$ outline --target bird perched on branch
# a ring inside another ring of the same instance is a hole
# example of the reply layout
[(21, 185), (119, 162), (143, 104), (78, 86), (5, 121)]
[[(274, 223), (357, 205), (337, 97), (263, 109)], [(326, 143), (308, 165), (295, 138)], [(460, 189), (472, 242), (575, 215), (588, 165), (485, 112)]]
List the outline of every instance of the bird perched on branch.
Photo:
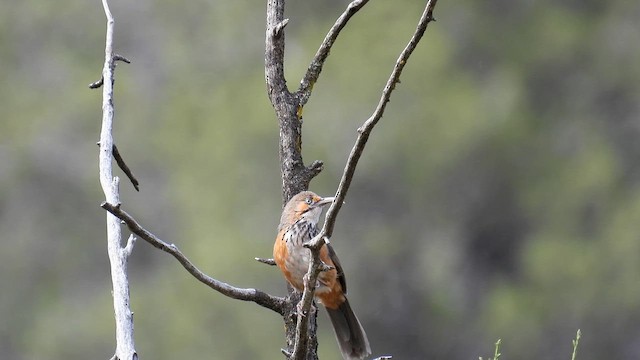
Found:
[[(274, 260), (283, 273), (287, 281), (298, 291), (304, 291), (303, 278), (307, 272), (311, 258), (311, 251), (302, 245), (315, 237), (319, 232), (318, 223), (323, 207), (333, 202), (334, 198), (330, 197), (323, 198), (310, 191), (304, 191), (292, 197), (283, 210), (274, 247)], [(352, 310), (346, 297), (347, 290), (346, 281), (341, 265), (333, 249), (329, 244), (325, 244), (320, 251), (320, 259), (331, 268), (321, 272), (318, 277), (318, 282), (315, 292), (315, 297), (326, 308), (332, 324), (344, 359), (362, 359), (371, 353), (370, 346), (365, 332), (356, 316)]]

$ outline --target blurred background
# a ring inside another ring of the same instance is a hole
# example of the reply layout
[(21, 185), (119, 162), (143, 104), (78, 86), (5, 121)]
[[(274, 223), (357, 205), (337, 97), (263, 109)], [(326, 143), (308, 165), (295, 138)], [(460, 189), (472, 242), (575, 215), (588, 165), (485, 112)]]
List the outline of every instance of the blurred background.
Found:
[[(367, 330), (375, 355), (392, 354), (395, 359), (475, 359), (492, 355), (494, 342), (501, 337), (503, 359), (569, 359), (576, 329), (583, 329), (577, 359), (640, 359), (640, 2), (623, 0), (601, 1), (441, 1), (423, 40), (411, 59), (384, 117), (368, 143), (332, 239), (348, 277), (351, 303)], [(117, 65), (115, 141), (142, 185), (138, 194), (126, 180), (121, 183), (122, 205), (153, 233), (177, 245), (203, 272), (235, 285), (285, 295), (285, 284), (278, 270), (254, 262), (253, 257), (270, 257), (281, 207), (276, 118), (266, 96), (263, 70), (265, 11), (264, 1), (113, 1), (116, 52), (132, 59), (132, 65)], [(109, 359), (114, 351), (114, 326), (102, 194), (98, 181), (97, 150), (101, 115), (101, 92), (86, 87), (100, 77), (104, 54), (105, 19), (100, 1), (22, 1), (0, 2), (0, 239), (0, 347), (3, 359)], [(130, 275), (137, 348), (142, 359), (282, 359), (283, 323), (278, 315), (255, 305), (227, 299), (197, 282), (171, 257), (139, 241), (131, 258)], [(333, 195), (359, 125), (372, 113), (395, 59), (413, 31), (426, 1), (373, 1), (352, 19), (335, 46), (304, 114), (304, 161), (324, 160), (326, 169), (313, 181), (311, 189), (323, 195)], [(315, 50), (348, 1), (289, 1), (286, 71), (290, 87), (295, 89)], [(339, 359), (339, 351), (325, 314), (320, 314), (320, 358)]]

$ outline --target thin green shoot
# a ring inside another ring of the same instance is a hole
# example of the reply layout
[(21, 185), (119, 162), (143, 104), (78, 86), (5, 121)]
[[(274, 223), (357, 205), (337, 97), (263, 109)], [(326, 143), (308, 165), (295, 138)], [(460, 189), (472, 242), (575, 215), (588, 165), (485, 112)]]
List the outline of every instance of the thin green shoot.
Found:
[[(501, 339), (498, 339), (496, 343), (495, 342), (495, 347), (494, 354), (493, 358), (486, 359), (489, 360), (498, 360), (501, 355), (500, 351)], [(479, 356), (479, 360), (483, 360), (483, 358)]]
[(572, 355), (571, 360), (576, 360), (577, 349), (578, 347), (579, 341), (581, 337), (581, 333), (580, 329), (578, 329), (576, 334), (576, 338), (573, 340), (572, 341), (573, 347), (573, 351)]

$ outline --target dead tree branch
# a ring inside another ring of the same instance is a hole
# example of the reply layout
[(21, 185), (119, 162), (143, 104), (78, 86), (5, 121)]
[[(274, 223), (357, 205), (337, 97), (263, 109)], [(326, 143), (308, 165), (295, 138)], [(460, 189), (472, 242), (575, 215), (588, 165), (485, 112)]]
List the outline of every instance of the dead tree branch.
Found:
[(256, 257), (255, 260), (261, 263), (272, 266), (276, 266), (277, 265), (274, 259), (272, 258), (260, 258)]
[[(124, 160), (117, 147), (114, 142), (112, 150), (112, 154), (119, 168), (123, 171), (134, 187), (136, 191), (139, 191), (139, 182), (130, 169)], [(100, 142), (98, 140), (97, 145), (100, 146)]]
[(250, 301), (269, 309), (282, 315), (284, 312), (284, 305), (285, 299), (273, 296), (256, 289), (237, 288), (228, 284), (215, 279), (205, 274), (201, 271), (180, 251), (176, 245), (166, 243), (144, 228), (129, 214), (121, 209), (119, 205), (114, 205), (108, 202), (104, 202), (100, 206), (124, 222), (132, 233), (143, 239), (156, 248), (168, 253), (174, 257), (191, 275), (204, 284), (224, 295), (231, 298), (244, 301)]
[[(116, 348), (114, 357), (121, 360), (137, 360), (137, 354), (135, 349), (133, 325), (133, 315), (129, 306), (130, 302), (129, 287), (127, 272), (128, 257), (133, 247), (133, 239), (124, 247), (122, 246), (120, 225), (118, 219), (111, 214), (107, 214), (107, 230), (108, 252), (111, 269), (113, 289), (113, 297), (116, 327)], [(101, 0), (107, 20), (105, 51), (105, 60), (102, 73), (103, 96), (102, 107), (102, 122), (100, 138), (99, 164), (100, 182), (107, 202), (119, 203), (119, 179), (113, 176), (112, 163), (114, 143), (112, 133), (114, 117), (113, 91), (115, 63), (113, 48), (114, 19), (110, 11), (107, 0)]]
[(117, 147), (114, 143), (113, 145), (113, 155), (119, 168), (123, 171), (134, 187), (136, 191), (139, 191), (139, 182), (133, 173), (124, 160)]
[[(312, 260), (309, 264), (309, 269), (304, 279), (304, 290), (298, 306), (298, 314), (296, 326), (294, 346), (290, 359), (295, 360), (302, 360), (306, 358), (309, 336), (308, 337), (309, 327), (309, 315), (313, 301), (317, 278), (319, 274), (322, 270), (321, 266), (322, 262), (320, 259), (320, 249), (325, 243), (327, 239), (323, 237), (321, 242), (319, 241), (306, 245), (310, 250), (312, 256)], [(315, 334), (315, 327), (314, 329), (314, 336)]]

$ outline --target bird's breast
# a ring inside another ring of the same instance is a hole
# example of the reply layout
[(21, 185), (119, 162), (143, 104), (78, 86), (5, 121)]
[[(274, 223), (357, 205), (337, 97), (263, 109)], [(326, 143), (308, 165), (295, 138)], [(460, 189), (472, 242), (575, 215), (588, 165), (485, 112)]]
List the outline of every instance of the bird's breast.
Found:
[[(282, 235), (282, 244), (286, 249), (286, 256), (281, 256), (282, 269), (291, 285), (301, 292), (304, 288), (304, 277), (308, 270), (309, 264), (311, 261), (311, 251), (302, 245), (307, 242), (317, 235), (319, 231), (316, 224), (308, 221), (301, 220), (286, 229)], [(319, 282), (316, 288), (316, 293), (322, 293), (330, 290), (325, 286), (326, 282), (322, 280), (325, 275), (321, 273), (319, 277)]]
[(289, 256), (285, 260), (285, 266), (290, 275), (290, 282), (297, 290), (303, 290), (304, 285), (303, 280), (304, 275), (307, 273), (309, 264), (311, 257), (310, 250), (301, 246), (287, 243), (287, 245)]

